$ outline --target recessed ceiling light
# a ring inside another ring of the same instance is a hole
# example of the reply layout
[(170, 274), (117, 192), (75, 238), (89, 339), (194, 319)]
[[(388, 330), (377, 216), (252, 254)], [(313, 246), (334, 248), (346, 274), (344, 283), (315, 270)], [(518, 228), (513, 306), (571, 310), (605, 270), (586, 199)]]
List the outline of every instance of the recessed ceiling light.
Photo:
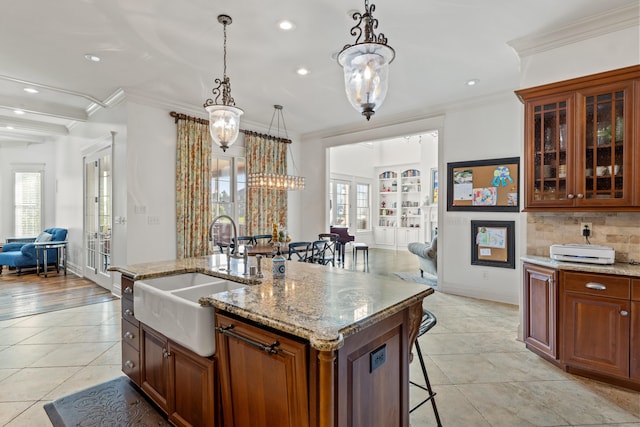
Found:
[(479, 80), (477, 79), (471, 79), (467, 81), (464, 83), (468, 86), (474, 86), (478, 84), (479, 82)]
[(18, 115), (22, 115), (25, 114), (25, 111), (20, 109), (16, 109), (15, 108), (14, 113)]
[(278, 22), (278, 26), (281, 30), (286, 31), (290, 31), (296, 28), (295, 24), (291, 21), (285, 19)]
[(301, 67), (296, 70), (296, 73), (301, 76), (305, 76), (309, 74), (310, 74), (310, 70), (304, 67)]
[(98, 56), (93, 54), (86, 54), (84, 55), (85, 59), (86, 59), (93, 62), (100, 62), (101, 60), (102, 59)]
[(31, 94), (36, 94), (40, 92), (37, 89), (29, 87), (25, 87), (27, 88), (24, 88), (24, 91)]

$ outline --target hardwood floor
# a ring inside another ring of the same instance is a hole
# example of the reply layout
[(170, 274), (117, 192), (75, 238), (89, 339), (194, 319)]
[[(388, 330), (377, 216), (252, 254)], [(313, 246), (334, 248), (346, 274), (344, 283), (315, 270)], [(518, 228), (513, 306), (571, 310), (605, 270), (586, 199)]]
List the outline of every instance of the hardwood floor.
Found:
[(70, 274), (65, 275), (54, 271), (49, 273), (47, 278), (29, 272), (18, 276), (14, 270), (3, 269), (0, 279), (0, 320), (4, 320), (85, 305), (108, 301), (116, 298), (109, 291), (86, 279)]
[(358, 253), (357, 263), (353, 264), (352, 245), (348, 245), (345, 257), (345, 268), (357, 271), (362, 271), (370, 273), (393, 276), (393, 272), (398, 272), (419, 271), (417, 257), (406, 250), (396, 250), (385, 249), (369, 248), (369, 259), (368, 266), (365, 266), (363, 259), (364, 259), (363, 253)]

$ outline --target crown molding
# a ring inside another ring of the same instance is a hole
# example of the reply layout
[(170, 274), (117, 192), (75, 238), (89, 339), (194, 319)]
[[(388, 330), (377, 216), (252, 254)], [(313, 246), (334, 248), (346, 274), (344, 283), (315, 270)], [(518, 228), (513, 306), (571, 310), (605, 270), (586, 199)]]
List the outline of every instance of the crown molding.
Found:
[(88, 116), (90, 117), (98, 111), (104, 108), (110, 108), (114, 107), (118, 105), (125, 100), (125, 93), (123, 89), (119, 88), (99, 104), (95, 103), (90, 104), (86, 111)]
[(560, 28), (527, 36), (509, 41), (507, 44), (514, 49), (520, 58), (526, 57), (535, 54), (578, 42), (640, 25), (640, 4), (635, 3), (606, 11), (602, 13), (581, 19), (564, 25)]
[[(174, 111), (207, 120), (208, 116), (205, 110), (200, 106), (196, 108), (192, 105), (171, 100), (156, 98), (144, 92), (127, 89), (124, 92), (127, 100), (144, 105), (169, 111)], [(240, 127), (244, 130), (249, 130), (261, 133), (268, 133), (270, 127), (266, 124), (253, 121), (242, 118)], [(289, 139), (299, 138), (299, 134), (295, 132), (289, 132)]]

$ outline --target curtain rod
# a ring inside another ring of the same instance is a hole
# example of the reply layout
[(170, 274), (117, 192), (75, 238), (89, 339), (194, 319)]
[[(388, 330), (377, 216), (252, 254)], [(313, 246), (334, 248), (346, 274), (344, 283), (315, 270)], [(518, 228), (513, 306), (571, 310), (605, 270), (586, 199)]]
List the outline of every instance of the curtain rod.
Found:
[[(172, 111), (168, 114), (175, 119), (175, 123), (177, 124), (178, 120), (185, 120), (207, 125), (209, 124), (209, 120), (187, 115), (182, 113), (178, 113), (174, 111)], [(240, 129), (240, 132), (244, 133), (245, 135), (261, 137), (267, 139), (277, 142), (280, 142), (289, 144), (293, 143), (291, 139), (282, 138), (270, 135), (260, 133), (253, 131), (248, 130)]]

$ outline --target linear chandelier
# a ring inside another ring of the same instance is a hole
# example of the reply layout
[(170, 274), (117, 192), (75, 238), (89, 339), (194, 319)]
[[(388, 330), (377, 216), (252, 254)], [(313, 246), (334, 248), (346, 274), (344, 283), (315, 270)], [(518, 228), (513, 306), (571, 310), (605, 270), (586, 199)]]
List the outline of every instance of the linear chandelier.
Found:
[[(302, 190), (305, 186), (305, 178), (297, 175), (280, 174), (263, 172), (249, 173), (247, 179), (247, 183), (248, 187), (283, 191), (290, 190)], [(280, 120), (282, 120), (285, 136), (289, 139), (283, 114), (283, 107), (280, 105), (274, 105), (274, 110), (268, 132), (269, 134), (274, 120), (277, 115), (277, 137), (280, 138)], [(297, 169), (292, 155), (291, 156), (294, 170), (297, 174)]]
[[(349, 101), (355, 109), (365, 116), (368, 121), (383, 102), (386, 96), (388, 88), (388, 73), (389, 65), (395, 58), (395, 50), (387, 45), (387, 37), (381, 32), (378, 36), (373, 32), (378, 26), (378, 20), (371, 15), (375, 10), (375, 5), (365, 0), (365, 13), (355, 12), (352, 16), (357, 23), (350, 31), (351, 36), (356, 36), (355, 43), (346, 45), (338, 55), (337, 60), (344, 70), (345, 90)], [(360, 41), (363, 36), (364, 40)]]

